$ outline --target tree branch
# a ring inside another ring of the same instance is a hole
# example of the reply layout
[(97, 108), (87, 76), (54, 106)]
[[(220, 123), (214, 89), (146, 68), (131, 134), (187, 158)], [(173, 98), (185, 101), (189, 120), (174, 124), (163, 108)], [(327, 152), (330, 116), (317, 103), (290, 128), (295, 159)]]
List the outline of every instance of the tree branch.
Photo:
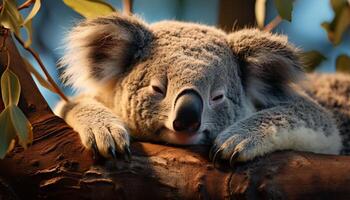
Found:
[(264, 31), (269, 32), (270, 32), (275, 28), (281, 23), (283, 19), (278, 15), (279, 16), (277, 16), (263, 28)]
[(123, 10), (124, 14), (128, 15), (132, 15), (132, 11), (133, 1), (131, 0), (123, 0)]
[(42, 61), (41, 60), (39, 55), (30, 47), (26, 47), (24, 41), (22, 41), (15, 33), (14, 35), (16, 39), (21, 45), (24, 49), (28, 51), (35, 59), (44, 73), (48, 81), (55, 90), (55, 91), (63, 100), (68, 101), (68, 99), (65, 95), (60, 89), (59, 87), (55, 82), (46, 69), (46, 68)]
[(37, 0), (28, 0), (22, 4), (18, 7), (18, 10), (22, 10), (23, 9), (28, 8)]

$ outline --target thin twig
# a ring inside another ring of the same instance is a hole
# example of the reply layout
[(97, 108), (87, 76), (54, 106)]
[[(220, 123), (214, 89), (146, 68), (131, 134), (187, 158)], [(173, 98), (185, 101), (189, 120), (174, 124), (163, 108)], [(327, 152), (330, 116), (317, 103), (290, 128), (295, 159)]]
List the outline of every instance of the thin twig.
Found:
[(65, 95), (60, 89), (48, 72), (45, 67), (38, 54), (30, 47), (26, 47), (23, 41), (15, 34), (14, 35), (16, 39), (22, 46), (25, 49), (29, 52), (31, 53), (31, 54), (35, 59), (44, 73), (48, 81), (52, 86), (55, 90), (55, 91), (63, 100), (68, 101), (68, 99)]
[(18, 10), (21, 10), (29, 7), (36, 1), (34, 0), (28, 0), (22, 4), (18, 7)]
[(123, 0), (123, 13), (127, 15), (132, 15), (132, 11), (133, 1), (131, 0)]
[(282, 22), (282, 19), (279, 15), (277, 16), (271, 21), (263, 28), (263, 31), (270, 32), (275, 28)]

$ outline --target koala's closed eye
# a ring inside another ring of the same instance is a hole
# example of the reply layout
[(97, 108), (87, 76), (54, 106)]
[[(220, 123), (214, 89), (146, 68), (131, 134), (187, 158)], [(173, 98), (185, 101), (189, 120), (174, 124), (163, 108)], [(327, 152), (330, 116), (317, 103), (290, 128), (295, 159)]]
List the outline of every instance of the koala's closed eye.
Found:
[(218, 90), (217, 90), (212, 93), (210, 101), (210, 104), (213, 106), (217, 105), (223, 102), (225, 98), (225, 91), (222, 89)]
[(153, 85), (151, 86), (154, 91), (156, 92), (164, 95), (164, 92), (159, 86)]
[(160, 81), (156, 80), (152, 80), (150, 84), (150, 88), (152, 93), (163, 96), (163, 98), (166, 94), (166, 88)]

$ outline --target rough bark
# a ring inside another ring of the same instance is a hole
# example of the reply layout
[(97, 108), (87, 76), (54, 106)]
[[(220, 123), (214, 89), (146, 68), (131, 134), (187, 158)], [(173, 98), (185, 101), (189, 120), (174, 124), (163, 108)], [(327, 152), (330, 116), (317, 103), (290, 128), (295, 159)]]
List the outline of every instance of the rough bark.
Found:
[[(4, 160), (0, 160), (0, 196), (4, 199), (156, 199), (228, 199), (232, 198), (253, 199), (286, 199), (315, 198), (326, 199), (331, 198), (348, 199), (350, 195), (350, 157), (338, 156), (320, 155), (309, 153), (285, 151), (275, 153), (248, 163), (239, 164), (232, 170), (224, 162), (219, 169), (215, 168), (207, 158), (208, 150), (207, 146), (175, 147), (146, 143), (134, 142), (131, 149), (133, 156), (130, 162), (121, 159), (109, 160), (93, 157), (92, 153), (81, 146), (79, 136), (61, 119), (53, 115), (44, 99), (40, 94), (31, 77), (24, 69), (24, 64), (10, 38), (7, 42), (12, 57), (11, 68), (19, 77), (22, 87), (20, 105), (34, 126), (34, 142), (27, 150), (17, 146)], [(6, 56), (0, 54), (0, 71), (3, 71)]]

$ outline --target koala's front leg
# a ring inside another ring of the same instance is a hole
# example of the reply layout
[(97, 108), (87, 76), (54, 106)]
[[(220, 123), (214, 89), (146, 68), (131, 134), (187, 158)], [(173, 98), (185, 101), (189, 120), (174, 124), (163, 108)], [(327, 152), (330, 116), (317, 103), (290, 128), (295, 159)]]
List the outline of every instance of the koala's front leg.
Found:
[(55, 113), (64, 119), (73, 129), (79, 133), (82, 142), (85, 147), (99, 152), (103, 157), (116, 157), (116, 152), (125, 153), (125, 155), (130, 156), (129, 143), (129, 135), (126, 127), (111, 110), (93, 98), (84, 96), (80, 96), (67, 103), (63, 102), (59, 103), (55, 110)]
[(292, 150), (309, 151), (317, 153), (337, 154), (341, 149), (341, 139), (334, 121), (328, 112), (317, 104), (308, 99), (300, 98), (300, 99), (286, 103), (281, 104), (275, 107), (260, 111), (251, 116), (236, 123), (229, 127), (217, 136), (211, 151), (210, 155), (214, 162), (219, 158), (226, 160), (230, 160), (231, 164), (236, 161), (246, 161), (273, 151), (280, 150)]

